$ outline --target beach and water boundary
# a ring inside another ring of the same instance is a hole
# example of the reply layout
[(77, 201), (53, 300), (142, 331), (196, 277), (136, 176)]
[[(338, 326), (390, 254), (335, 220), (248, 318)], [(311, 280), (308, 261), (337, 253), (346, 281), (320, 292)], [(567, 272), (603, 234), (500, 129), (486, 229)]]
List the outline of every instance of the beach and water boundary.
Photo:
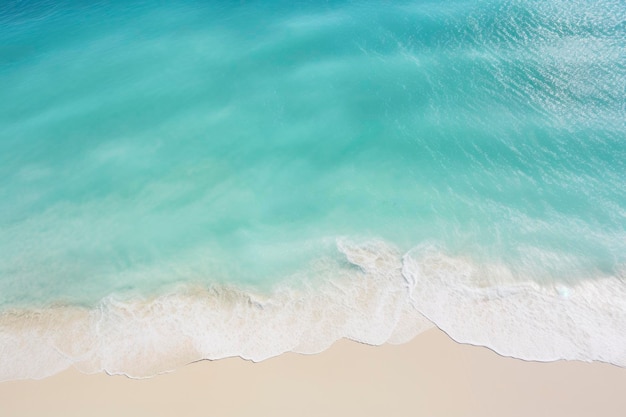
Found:
[(485, 346), (503, 355), (538, 361), (572, 360), (601, 361), (621, 366), (626, 366), (626, 354), (623, 330), (626, 326), (625, 286), (621, 277), (608, 277), (571, 286), (560, 283), (549, 287), (508, 278), (503, 267), (491, 266), (494, 281), (489, 281), (489, 268), (445, 255), (433, 247), (415, 248), (405, 254), (381, 241), (357, 243), (339, 239), (337, 249), (345, 258), (343, 263), (317, 262), (314, 281), (288, 280), (289, 285), (266, 293), (244, 291), (234, 287), (185, 287), (153, 298), (106, 298), (94, 307), (60, 306), (37, 310), (14, 310), (2, 314), (0, 324), (3, 355), (12, 359), (1, 363), (0, 376), (3, 380), (46, 377), (72, 366), (86, 373), (102, 372), (144, 378), (171, 371), (188, 363), (204, 359), (218, 359), (237, 356), (254, 361), (261, 361), (286, 352), (319, 353), (343, 337), (371, 345), (406, 342), (435, 324), (459, 342)]

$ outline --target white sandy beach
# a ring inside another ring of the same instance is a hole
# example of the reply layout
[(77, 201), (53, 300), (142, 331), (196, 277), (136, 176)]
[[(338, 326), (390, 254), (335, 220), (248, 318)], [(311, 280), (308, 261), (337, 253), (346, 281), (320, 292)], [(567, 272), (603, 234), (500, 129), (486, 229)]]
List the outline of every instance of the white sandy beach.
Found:
[(373, 347), (349, 341), (341, 341), (325, 352), (315, 355), (286, 354), (256, 364), (237, 358), (193, 363), (175, 372), (143, 380), (132, 380), (122, 376), (84, 375), (72, 370), (41, 380), (0, 382), (0, 416), (152, 416), (333, 416), (337, 415), (386, 416), (623, 416), (626, 411), (626, 369), (602, 363), (565, 362), (537, 363), (502, 357), (485, 348), (457, 344), (436, 328), (423, 333), (407, 344)]

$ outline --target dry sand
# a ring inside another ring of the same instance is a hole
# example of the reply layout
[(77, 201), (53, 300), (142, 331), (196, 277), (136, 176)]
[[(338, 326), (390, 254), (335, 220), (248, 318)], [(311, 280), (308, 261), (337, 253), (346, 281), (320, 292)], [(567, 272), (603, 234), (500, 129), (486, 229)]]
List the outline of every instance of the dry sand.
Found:
[(122, 376), (84, 375), (73, 370), (39, 381), (15, 381), (0, 383), (0, 416), (134, 416), (386, 416), (568, 416), (626, 416), (626, 369), (599, 363), (592, 364), (577, 362), (533, 363), (502, 357), (485, 348), (457, 344), (436, 328), (426, 332), (405, 345), (373, 347), (342, 340), (319, 355), (286, 354), (260, 363), (253, 363), (236, 358), (194, 363), (172, 373), (145, 380), (131, 380)]

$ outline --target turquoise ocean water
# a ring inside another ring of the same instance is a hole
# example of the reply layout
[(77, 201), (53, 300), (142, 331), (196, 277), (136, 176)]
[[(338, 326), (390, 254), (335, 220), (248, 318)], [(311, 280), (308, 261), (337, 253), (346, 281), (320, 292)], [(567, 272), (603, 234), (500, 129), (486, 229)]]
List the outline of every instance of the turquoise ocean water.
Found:
[(197, 359), (237, 355), (256, 360), (291, 350), (315, 353), (342, 336), (373, 344), (404, 341), (434, 323), (459, 341), (486, 345), (506, 355), (542, 360), (569, 358), (626, 364), (626, 5), (620, 0), (354, 1), (4, 1), (0, 5), (0, 355), (0, 380), (46, 376), (73, 364), (83, 370), (148, 376)]

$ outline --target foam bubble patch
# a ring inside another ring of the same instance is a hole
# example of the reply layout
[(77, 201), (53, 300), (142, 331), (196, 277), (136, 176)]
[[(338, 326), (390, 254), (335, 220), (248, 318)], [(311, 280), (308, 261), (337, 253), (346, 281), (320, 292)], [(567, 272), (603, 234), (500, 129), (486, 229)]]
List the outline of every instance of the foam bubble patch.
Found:
[(610, 276), (581, 282), (575, 285), (554, 284), (549, 286), (516, 279), (504, 265), (479, 265), (467, 259), (451, 257), (429, 245), (412, 249), (403, 259), (403, 273), (413, 284), (412, 297), (421, 312), (458, 342), (486, 346), (500, 354), (528, 360), (551, 361), (560, 359), (608, 362), (626, 367), (626, 284), (621, 276)]

